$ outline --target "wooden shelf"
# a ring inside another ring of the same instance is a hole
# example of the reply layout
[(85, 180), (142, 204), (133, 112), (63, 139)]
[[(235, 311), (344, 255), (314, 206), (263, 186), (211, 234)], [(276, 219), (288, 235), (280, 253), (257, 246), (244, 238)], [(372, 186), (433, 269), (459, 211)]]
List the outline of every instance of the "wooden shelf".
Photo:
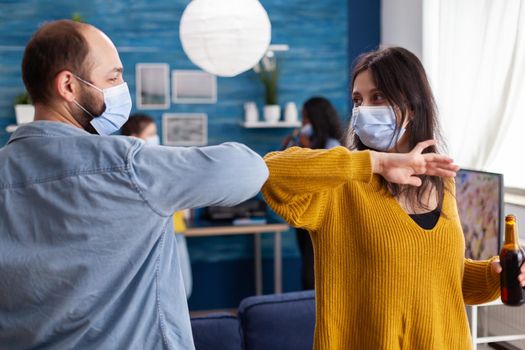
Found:
[(245, 128), (297, 128), (302, 126), (302, 125), (301, 121), (293, 122), (292, 123), (283, 121), (275, 122), (273, 123), (264, 121), (252, 122), (247, 122), (243, 121), (242, 123), (241, 121), (241, 126)]

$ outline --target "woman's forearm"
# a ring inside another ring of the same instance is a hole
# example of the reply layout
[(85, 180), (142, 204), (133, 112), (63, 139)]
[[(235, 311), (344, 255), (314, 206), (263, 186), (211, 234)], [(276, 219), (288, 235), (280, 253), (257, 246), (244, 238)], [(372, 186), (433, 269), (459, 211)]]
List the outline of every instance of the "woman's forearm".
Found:
[(370, 151), (353, 152), (343, 147), (338, 147), (328, 150), (314, 150), (294, 147), (285, 151), (270, 153), (264, 158), (269, 169), (270, 175), (267, 185), (277, 185), (282, 189), (291, 194), (296, 193), (300, 194), (313, 193), (338, 186), (349, 181), (370, 181), (372, 174), (372, 159)]

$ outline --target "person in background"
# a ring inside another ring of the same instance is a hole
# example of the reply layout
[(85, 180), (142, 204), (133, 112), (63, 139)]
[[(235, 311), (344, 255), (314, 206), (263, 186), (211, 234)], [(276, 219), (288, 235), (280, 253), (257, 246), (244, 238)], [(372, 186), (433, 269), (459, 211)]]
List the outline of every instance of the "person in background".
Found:
[(133, 113), (130, 117), (121, 128), (122, 135), (127, 136), (131, 136), (139, 138), (144, 140), (147, 144), (154, 145), (160, 145), (160, 138), (158, 134), (156, 125), (154, 119), (148, 115), (143, 113)]
[[(174, 227), (177, 248), (179, 256), (180, 267), (187, 299), (191, 296), (193, 279), (192, 278), (191, 264), (185, 236), (182, 233), (186, 230), (184, 215), (185, 211), (178, 211), (173, 215)], [(147, 114), (139, 113), (131, 114), (127, 122), (121, 127), (122, 135), (140, 138), (150, 145), (160, 145), (160, 139), (154, 119)]]
[(22, 60), (22, 78), (35, 107), (35, 121), (18, 127), (0, 153), (0, 349), (145, 349), (195, 349), (188, 308), (173, 231), (173, 213), (181, 210), (209, 206), (234, 206), (255, 196), (268, 177), (268, 169), (260, 156), (244, 145), (232, 142), (208, 147), (168, 147), (152, 146), (137, 138), (114, 135), (128, 119), (132, 106), (131, 95), (124, 78), (124, 68), (115, 45), (108, 36), (94, 26), (69, 20), (58, 20), (44, 23), (27, 43)]
[[(338, 115), (336, 110), (329, 100), (323, 97), (312, 97), (303, 104), (302, 113), (302, 128), (297, 130), (291, 135), (284, 139), (283, 144), (284, 148), (295, 146), (314, 149), (330, 149), (341, 145), (340, 141), (343, 135), (343, 133)], [(302, 289), (307, 290), (314, 289), (315, 282), (314, 271), (314, 253), (311, 239), (308, 231), (302, 228), (296, 228), (296, 236), (302, 262), (301, 271)]]

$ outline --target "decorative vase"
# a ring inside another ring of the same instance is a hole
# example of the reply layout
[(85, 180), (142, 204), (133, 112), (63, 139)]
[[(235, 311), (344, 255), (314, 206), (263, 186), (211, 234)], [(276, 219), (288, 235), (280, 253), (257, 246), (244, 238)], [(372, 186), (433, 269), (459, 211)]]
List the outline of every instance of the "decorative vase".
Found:
[(278, 123), (280, 118), (281, 111), (281, 107), (278, 105), (267, 105), (265, 106), (264, 107), (264, 119), (269, 123)]
[(15, 109), (16, 119), (18, 125), (32, 122), (34, 120), (34, 116), (35, 110), (33, 105), (15, 105)]
[(288, 102), (286, 105), (284, 115), (284, 120), (288, 123), (294, 123), (298, 121), (298, 112), (296, 104), (293, 102)]
[(250, 124), (258, 122), (259, 118), (257, 106), (255, 102), (247, 102), (244, 104), (245, 118), (245, 123)]

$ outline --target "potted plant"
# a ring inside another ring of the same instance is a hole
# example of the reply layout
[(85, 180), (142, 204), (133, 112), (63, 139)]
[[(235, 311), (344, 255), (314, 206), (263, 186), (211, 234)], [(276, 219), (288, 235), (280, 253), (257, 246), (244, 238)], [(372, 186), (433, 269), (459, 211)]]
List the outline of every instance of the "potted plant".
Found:
[(31, 122), (34, 120), (34, 111), (35, 113), (34, 107), (31, 103), (31, 100), (28, 93), (26, 92), (15, 98), (14, 106), (15, 108), (15, 112), (17, 124), (23, 124)]
[(257, 74), (260, 80), (264, 84), (265, 94), (264, 118), (267, 122), (276, 123), (279, 121), (281, 113), (281, 108), (277, 101), (278, 97), (278, 85), (279, 69), (274, 51), (268, 51), (261, 61), (254, 67), (254, 70)]
[(85, 23), (85, 19), (84, 18), (81, 14), (80, 12), (74, 12), (71, 17), (71, 20), (77, 22), (81, 23)]

